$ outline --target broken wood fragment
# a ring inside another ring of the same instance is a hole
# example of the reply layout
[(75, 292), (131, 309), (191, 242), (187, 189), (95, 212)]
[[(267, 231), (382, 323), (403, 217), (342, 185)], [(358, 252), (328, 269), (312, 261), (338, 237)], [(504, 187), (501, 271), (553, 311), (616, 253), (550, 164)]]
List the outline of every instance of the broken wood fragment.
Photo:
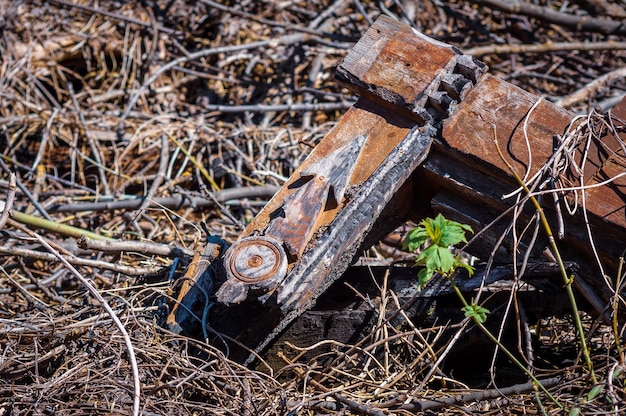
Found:
[(179, 292), (177, 301), (173, 306), (166, 320), (166, 324), (171, 331), (177, 333), (187, 332), (188, 333), (192, 332), (192, 328), (200, 327), (203, 313), (211, 304), (210, 297), (215, 280), (215, 272), (213, 264), (220, 256), (224, 248), (223, 243), (216, 239), (210, 239), (201, 250), (196, 251), (182, 279), (181, 288)]
[[(236, 340), (228, 345), (232, 358), (250, 363), (254, 355), (268, 347), (293, 320), (312, 307), (329, 286), (343, 275), (358, 254), (409, 217), (408, 211), (423, 213), (442, 212), (479, 230), (491, 225), (470, 248), (486, 260), (498, 243), (501, 247), (494, 253), (496, 261), (510, 262), (511, 252), (533, 248), (511, 238), (507, 221), (491, 223), (515, 203), (501, 197), (519, 187), (496, 149), (494, 137), (518, 173), (525, 178), (568, 185), (573, 172), (582, 172), (582, 183), (598, 185), (586, 190), (590, 226), (608, 231), (598, 238), (600, 258), (612, 269), (623, 248), (609, 241), (626, 241), (626, 219), (624, 215), (624, 178), (620, 176), (626, 167), (622, 137), (611, 137), (607, 131), (588, 142), (571, 142), (567, 129), (575, 115), (499, 79), (485, 74), (485, 65), (450, 46), (434, 41), (405, 25), (383, 16), (370, 28), (337, 69), (337, 80), (361, 96), (246, 228), (224, 257), (225, 280), (215, 294), (220, 304), (211, 310), (210, 324), (214, 330)], [(586, 260), (579, 271), (592, 286), (578, 285), (595, 307), (612, 295), (601, 278), (593, 277), (594, 261), (587, 239), (586, 226), (580, 215), (565, 220), (564, 261)], [(621, 104), (610, 122), (624, 130), (625, 104)], [(435, 279), (423, 294), (436, 297), (446, 283)], [(542, 261), (541, 237), (530, 260)], [(561, 189), (561, 199), (571, 201), (578, 194)], [(530, 209), (520, 213), (520, 220), (530, 220), (535, 212)], [(548, 216), (558, 216), (558, 210), (547, 206)], [(485, 281), (499, 277), (495, 267)], [(561, 169), (559, 175), (546, 168), (555, 165)], [(545, 189), (536, 183), (533, 192)], [(608, 184), (605, 179), (619, 177)]]
[[(440, 123), (482, 75), (485, 66), (449, 46), (435, 41), (391, 19), (382, 17), (366, 34), (338, 69), (338, 79), (361, 94), (361, 98), (319, 144), (276, 195), (248, 226), (239, 239), (228, 251), (225, 258), (226, 281), (216, 293), (218, 301), (224, 304), (259, 302), (264, 305), (263, 321), (276, 323), (270, 333), (230, 333), (228, 312), (221, 316), (217, 327), (232, 336), (239, 335), (238, 341), (256, 350), (262, 350), (296, 317), (312, 306), (319, 295), (346, 270), (360, 250), (399, 224), (393, 221), (378, 220), (386, 209), (385, 216), (400, 217), (388, 209), (394, 207), (407, 211), (391, 201), (416, 169), (427, 156), (432, 140), (438, 133)], [(287, 273), (281, 268), (258, 279), (241, 278), (237, 265), (273, 271), (279, 250), (288, 260)], [(268, 257), (247, 255), (256, 241), (265, 245), (268, 238), (280, 242), (275, 251), (266, 251)]]

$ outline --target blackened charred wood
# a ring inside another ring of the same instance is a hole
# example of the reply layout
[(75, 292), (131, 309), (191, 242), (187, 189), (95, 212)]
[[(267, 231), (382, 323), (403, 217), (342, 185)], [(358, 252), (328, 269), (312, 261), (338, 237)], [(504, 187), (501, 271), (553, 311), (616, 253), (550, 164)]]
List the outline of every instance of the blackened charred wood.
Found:
[[(521, 175), (532, 175), (554, 156), (555, 135), (562, 135), (574, 115), (510, 84), (484, 74), (486, 66), (454, 48), (432, 40), (410, 28), (386, 17), (381, 17), (347, 56), (337, 71), (337, 79), (362, 96), (319, 144), (268, 204), (251, 222), (225, 257), (226, 281), (216, 294), (222, 304), (212, 310), (211, 324), (216, 330), (236, 339), (232, 344), (231, 357), (249, 363), (254, 357), (249, 351), (262, 351), (297, 317), (313, 305), (320, 295), (343, 274), (358, 253), (389, 227), (390, 232), (400, 215), (387, 212), (400, 191), (413, 181), (421, 197), (415, 202), (418, 212), (441, 211), (462, 217), (478, 230), (509, 208), (512, 202), (500, 200), (503, 194), (518, 186), (494, 146), (494, 133), (507, 158)], [(626, 181), (622, 178), (608, 186), (592, 188), (599, 193), (587, 207), (594, 228), (603, 230), (596, 243), (608, 248), (600, 251), (602, 261), (612, 258), (614, 263), (623, 248), (609, 241), (626, 241), (626, 226), (624, 189)], [(623, 171), (626, 166), (622, 137), (614, 142), (594, 140), (585, 171), (585, 183), (596, 184)], [(568, 230), (566, 260), (578, 260), (580, 254), (593, 266), (588, 243), (584, 243), (584, 230), (579, 217)], [(508, 227), (501, 225), (482, 235), (491, 248)], [(523, 248), (504, 235), (503, 254)], [(603, 279), (595, 277), (596, 290), (606, 289)], [(535, 212), (530, 208), (524, 215), (531, 219)], [(485, 245), (483, 256), (489, 257), (489, 247)], [(541, 243), (538, 254), (530, 259), (541, 259)], [(385, 223), (386, 215), (395, 219)]]
[[(445, 321), (458, 318), (460, 311), (458, 299), (447, 279), (436, 274), (424, 289), (419, 290), (416, 268), (402, 265), (388, 266), (351, 266), (343, 276), (341, 282), (337, 282), (321, 295), (314, 308), (303, 313), (276, 341), (264, 356), (264, 360), (273, 368), (282, 368), (285, 364), (280, 355), (292, 356), (297, 354), (306, 361), (326, 352), (331, 348), (327, 342), (301, 356), (302, 352), (291, 350), (286, 343), (298, 346), (311, 346), (327, 340), (353, 345), (374, 332), (379, 321), (382, 280), (386, 279), (387, 295), (393, 292), (397, 298), (402, 314), (394, 302), (389, 302), (385, 311), (385, 322), (400, 330), (407, 325), (406, 318), (416, 324), (436, 320)], [(553, 263), (528, 263), (522, 280), (529, 284), (520, 293), (520, 299), (529, 299), (525, 304), (532, 317), (559, 315), (568, 309), (568, 298), (562, 289), (559, 266)], [(515, 268), (510, 265), (493, 266), (488, 273), (484, 264), (478, 265), (472, 277), (461, 271), (454, 277), (459, 289), (471, 297), (479, 287), (484, 287), (491, 292), (510, 290), (516, 277)], [(566, 263), (567, 270), (573, 270), (578, 266), (574, 263)], [(353, 296), (356, 290), (361, 296)]]
[[(247, 322), (253, 330), (246, 331), (238, 337), (238, 341), (258, 352), (264, 350), (291, 322), (314, 304), (317, 298), (336, 280), (340, 277), (350, 265), (372, 228), (375, 218), (378, 218), (389, 202), (413, 171), (426, 157), (435, 132), (431, 126), (421, 127), (415, 126), (375, 172), (350, 196), (350, 201), (325, 230), (316, 236), (299, 261), (276, 290), (261, 297), (261, 301), (267, 305), (263, 315), (249, 316)], [(280, 320), (268, 334), (258, 330), (260, 324), (265, 328), (268, 321), (275, 323)], [(220, 330), (228, 330), (224, 324), (227, 312), (217, 324)], [(255, 356), (250, 354), (245, 361), (247, 365), (254, 360)]]
[(201, 250), (196, 251), (183, 277), (177, 301), (174, 305), (166, 321), (166, 325), (170, 331), (177, 333), (192, 333), (194, 328), (200, 328), (203, 314), (209, 309), (212, 302), (211, 295), (216, 277), (214, 266), (224, 249), (224, 242), (218, 239), (211, 238)]

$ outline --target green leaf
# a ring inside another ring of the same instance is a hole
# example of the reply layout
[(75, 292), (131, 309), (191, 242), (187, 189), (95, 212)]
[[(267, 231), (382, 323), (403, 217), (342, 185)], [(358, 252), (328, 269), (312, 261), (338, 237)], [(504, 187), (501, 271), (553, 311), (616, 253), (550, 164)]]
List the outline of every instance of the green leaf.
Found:
[(433, 244), (421, 252), (416, 261), (416, 264), (426, 266), (429, 270), (443, 274), (447, 274), (453, 271), (453, 268), (455, 261), (454, 257), (451, 252), (447, 249)]
[(403, 243), (404, 248), (410, 251), (415, 251), (425, 244), (429, 239), (433, 245), (444, 247), (454, 246), (462, 242), (467, 242), (465, 235), (466, 232), (473, 232), (470, 226), (446, 219), (443, 215), (439, 214), (433, 219), (429, 217), (421, 221), (417, 227), (408, 233)]
[(440, 243), (443, 232), (443, 228), (445, 221), (445, 219), (440, 213), (434, 220), (429, 218), (421, 222), (425, 228), (433, 244), (441, 246), (442, 244)]
[(473, 275), (474, 271), (474, 267), (464, 262), (460, 255), (457, 255), (455, 259), (455, 268), (461, 267), (461, 268), (465, 269), (470, 277)]
[(448, 274), (454, 271), (454, 267), (455, 261), (454, 255), (446, 248), (437, 246), (435, 249), (437, 261), (439, 265), (438, 271), (439, 271), (443, 274)]
[(426, 268), (422, 268), (418, 273), (418, 286), (420, 290), (429, 282), (432, 277), (433, 273), (433, 271)]
[(408, 233), (403, 242), (403, 248), (408, 250), (412, 252), (418, 249), (428, 241), (429, 237), (428, 233), (424, 227), (418, 227), (413, 229)]
[(475, 304), (471, 304), (463, 307), (462, 310), (466, 317), (471, 317), (481, 324), (487, 321), (487, 316), (490, 312), (489, 310), (479, 305)]
[(462, 242), (466, 242), (465, 233), (473, 231), (470, 226), (447, 220), (443, 215), (439, 214), (433, 219), (429, 217), (421, 221), (417, 227), (409, 232), (403, 242), (403, 247), (411, 251), (422, 249), (415, 263), (426, 268), (420, 272), (420, 285), (425, 285), (435, 272), (449, 277), (459, 266), (466, 269), (471, 276), (474, 268), (465, 263), (459, 255), (455, 256), (451, 251), (450, 247)]
[(450, 246), (454, 246), (462, 242), (464, 243), (467, 242), (465, 235), (466, 232), (473, 232), (470, 226), (453, 221), (445, 219), (440, 213), (437, 218), (441, 217), (442, 224), (441, 227), (442, 232), (441, 237), (439, 241), (439, 245), (447, 247)]

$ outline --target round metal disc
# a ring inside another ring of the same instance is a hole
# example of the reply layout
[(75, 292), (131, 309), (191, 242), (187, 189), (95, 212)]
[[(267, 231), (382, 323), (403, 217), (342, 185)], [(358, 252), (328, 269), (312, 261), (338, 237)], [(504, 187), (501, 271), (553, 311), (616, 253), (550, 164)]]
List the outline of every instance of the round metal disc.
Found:
[(286, 275), (287, 269), (287, 258), (283, 248), (279, 242), (273, 238), (261, 236), (243, 238), (228, 249), (225, 258), (225, 266), (228, 275), (233, 278), (245, 283), (258, 283), (273, 278), (277, 278), (281, 279)]

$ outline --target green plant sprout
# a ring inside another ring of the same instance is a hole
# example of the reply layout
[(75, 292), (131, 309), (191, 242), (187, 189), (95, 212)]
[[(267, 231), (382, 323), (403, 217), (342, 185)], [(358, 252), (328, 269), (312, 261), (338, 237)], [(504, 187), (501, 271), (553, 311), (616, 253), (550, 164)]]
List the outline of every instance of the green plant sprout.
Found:
[(453, 254), (452, 248), (459, 243), (467, 243), (465, 233), (474, 231), (470, 226), (446, 219), (442, 214), (438, 214), (434, 219), (428, 218), (421, 221), (418, 226), (409, 232), (403, 242), (403, 247), (411, 252), (421, 250), (415, 264), (423, 267), (418, 273), (418, 284), (420, 289), (424, 287), (435, 273), (439, 274), (447, 278), (455, 292), (463, 304), (462, 310), (467, 318), (471, 318), (478, 327), (491, 341), (495, 343), (506, 356), (532, 380), (535, 386), (543, 391), (551, 401), (561, 408), (563, 407), (547, 390), (539, 381), (484, 325), (486, 321), (489, 310), (473, 302), (469, 303), (455, 283), (453, 277), (456, 270), (460, 268), (466, 269), (470, 276), (474, 273), (474, 268), (462, 259), (460, 254)]
[(466, 243), (465, 232), (473, 232), (470, 226), (446, 219), (442, 214), (438, 214), (434, 219), (430, 218), (421, 221), (418, 226), (409, 232), (403, 243), (404, 248), (412, 252), (423, 248), (416, 261), (417, 266), (423, 266), (418, 275), (420, 288), (426, 285), (435, 272), (447, 277), (453, 274), (456, 269), (463, 268), (467, 270), (470, 276), (473, 274), (474, 269), (461, 258), (460, 254), (455, 255), (451, 252), (450, 248), (460, 243)]
[[(418, 273), (418, 284), (420, 289), (424, 287), (436, 272), (449, 280), (457, 269), (462, 268), (466, 270), (471, 277), (475, 269), (464, 261), (460, 254), (453, 254), (451, 248), (458, 244), (467, 242), (465, 234), (473, 231), (470, 226), (446, 219), (442, 214), (438, 214), (434, 219), (428, 218), (421, 221), (418, 226), (409, 232), (403, 243), (403, 247), (411, 252), (422, 249), (416, 261), (416, 265), (424, 267)], [(466, 317), (472, 317), (482, 324), (486, 321), (489, 310), (479, 305), (464, 303), (463, 311)]]

